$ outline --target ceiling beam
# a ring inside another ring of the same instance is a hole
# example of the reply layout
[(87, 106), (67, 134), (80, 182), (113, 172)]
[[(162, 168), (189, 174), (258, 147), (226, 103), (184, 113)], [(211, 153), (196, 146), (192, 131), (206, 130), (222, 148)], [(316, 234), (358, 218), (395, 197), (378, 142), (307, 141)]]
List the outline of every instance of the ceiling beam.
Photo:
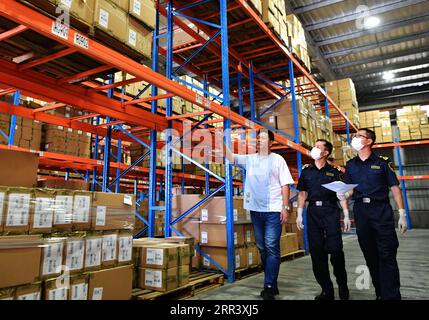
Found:
[(334, 4), (345, 1), (343, 0), (323, 0), (307, 5), (301, 6), (294, 8), (294, 10), (296, 14), (301, 14), (310, 11), (318, 9)]
[(382, 54), (362, 59), (355, 60), (348, 62), (336, 64), (332, 64), (332, 69), (338, 69), (351, 67), (355, 66), (360, 65), (382, 61), (399, 57), (403, 57), (414, 54), (421, 53), (429, 51), (429, 46), (422, 47), (418, 47), (411, 49), (407, 49), (389, 53), (385, 54)]
[(358, 95), (358, 103), (374, 102), (380, 100), (391, 98), (395, 98), (408, 96), (412, 96), (418, 94), (429, 93), (429, 83), (421, 86), (416, 86), (398, 89), (390, 90), (392, 91), (379, 92), (374, 94)]
[(354, 39), (373, 34), (381, 33), (382, 32), (394, 30), (394, 29), (419, 23), (423, 22), (427, 22), (429, 18), (429, 14), (419, 14), (408, 18), (395, 21), (374, 28), (361, 30), (348, 33), (338, 36), (328, 38), (317, 41), (315, 41), (315, 45), (319, 47), (336, 43), (349, 40)]
[[(317, 67), (320, 71), (325, 81), (334, 80), (337, 78), (331, 67), (328, 61), (324, 58), (322, 53), (319, 47), (315, 46), (314, 42), (312, 37), (306, 29), (305, 32), (305, 36), (307, 41), (307, 45), (310, 55), (313, 59)], [(291, 6), (290, 1), (284, 0), (287, 13), (296, 14), (295, 9)]]
[(422, 93), (411, 96), (400, 97), (392, 98), (387, 98), (379, 101), (375, 103), (367, 101), (368, 102), (359, 102), (359, 112), (367, 111), (384, 109), (389, 108), (401, 107), (409, 105), (422, 105), (429, 104), (429, 93)]
[(412, 34), (405, 36), (401, 36), (396, 38), (369, 44), (335, 51), (324, 53), (323, 54), (326, 59), (336, 58), (337, 57), (346, 56), (351, 54), (370, 50), (375, 49), (381, 47), (391, 46), (392, 45), (420, 39), (424, 38), (429, 37), (429, 31), (421, 32)]
[[(354, 80), (355, 85), (359, 86), (360, 88), (370, 86), (374, 84), (374, 82), (384, 81), (386, 80), (382, 79), (382, 75), (380, 74), (374, 74), (369, 77), (359, 80)], [(429, 73), (429, 67), (426, 67), (422, 68), (410, 70), (398, 72), (394, 72), (395, 78), (396, 79), (421, 74)], [(371, 78), (375, 78), (377, 77), (380, 79), (372, 79), (371, 81)]]
[(373, 86), (369, 86), (364, 88), (360, 87), (358, 87), (358, 93), (360, 94), (372, 92), (380, 90), (385, 91), (386, 91), (394, 87), (411, 84), (417, 84), (429, 81), (429, 77), (421, 77), (423, 78), (412, 79), (393, 82), (387, 82), (383, 84)]
[(381, 66), (377, 66), (372, 68), (368, 68), (364, 70), (352, 72), (340, 72), (341, 76), (344, 77), (348, 77), (353, 78), (354, 81), (356, 78), (363, 79), (366, 75), (371, 74), (372, 76), (376, 76), (374, 74), (381, 72), (398, 70), (403, 68), (410, 67), (410, 65), (419, 65), (424, 64), (428, 62), (428, 57), (426, 56), (424, 57), (404, 62), (393, 63), (391, 64)]
[[(425, 0), (405, 0), (407, 1), (400, 0), (390, 4), (384, 5), (379, 6), (372, 8), (365, 12), (366, 17), (374, 15), (382, 14), (391, 11), (396, 10), (413, 5), (414, 5), (427, 1)], [(362, 12), (354, 12), (344, 16), (318, 22), (310, 25), (306, 25), (305, 27), (308, 31), (312, 31), (327, 27), (333, 26), (334, 25), (356, 20), (363, 17)]]

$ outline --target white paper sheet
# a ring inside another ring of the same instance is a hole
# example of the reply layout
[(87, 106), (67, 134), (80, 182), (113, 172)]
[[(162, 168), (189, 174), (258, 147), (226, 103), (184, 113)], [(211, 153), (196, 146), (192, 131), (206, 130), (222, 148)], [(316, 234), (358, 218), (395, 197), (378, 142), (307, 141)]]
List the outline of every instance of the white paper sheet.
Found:
[(343, 194), (354, 189), (354, 188), (359, 185), (355, 184), (345, 184), (344, 182), (338, 181), (337, 181), (330, 183), (326, 184), (322, 184), (322, 186), (334, 192), (338, 193)]

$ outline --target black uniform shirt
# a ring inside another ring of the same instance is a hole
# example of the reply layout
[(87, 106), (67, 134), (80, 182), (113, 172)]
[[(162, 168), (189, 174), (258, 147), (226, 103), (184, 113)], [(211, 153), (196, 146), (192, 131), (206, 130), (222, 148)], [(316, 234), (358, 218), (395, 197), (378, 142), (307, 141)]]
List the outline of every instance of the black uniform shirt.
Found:
[(336, 203), (338, 200), (335, 192), (329, 190), (322, 186), (322, 184), (327, 184), (336, 181), (342, 180), (341, 174), (342, 174), (339, 170), (330, 165), (331, 164), (326, 163), (324, 167), (319, 170), (315, 164), (305, 165), (302, 170), (301, 175), (298, 182), (297, 189), (300, 191), (306, 191), (308, 194), (307, 201), (330, 201)]
[(354, 190), (353, 199), (359, 199), (365, 197), (367, 197), (378, 200), (388, 200), (389, 191), (389, 187), (400, 184), (393, 169), (391, 161), (385, 157), (378, 156), (374, 153), (371, 153), (370, 157), (364, 161), (363, 161), (357, 156), (347, 162), (346, 171), (344, 178), (344, 182), (348, 184), (359, 184)]

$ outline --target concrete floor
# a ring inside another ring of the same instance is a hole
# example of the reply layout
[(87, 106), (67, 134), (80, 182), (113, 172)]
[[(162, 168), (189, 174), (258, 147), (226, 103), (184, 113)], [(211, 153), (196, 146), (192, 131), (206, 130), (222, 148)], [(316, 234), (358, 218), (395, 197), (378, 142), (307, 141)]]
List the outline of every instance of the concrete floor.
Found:
[[(401, 277), (401, 292), (404, 299), (429, 299), (429, 230), (417, 229), (409, 231), (404, 235), (398, 234), (400, 245), (398, 252), (398, 260)], [(276, 299), (283, 300), (312, 300), (320, 291), (319, 287), (313, 276), (310, 257), (306, 256), (292, 261), (282, 262), (278, 282), (280, 294)], [(263, 284), (263, 272), (231, 284), (227, 283), (222, 287), (202, 293), (192, 298), (194, 300), (261, 300), (259, 294)], [(345, 235), (343, 240), (350, 292), (352, 300), (375, 300), (374, 291), (371, 283), (369, 289), (358, 290), (356, 283), (361, 273), (356, 273), (356, 268), (360, 265), (366, 265), (355, 235)], [(336, 288), (334, 275), (332, 275), (333, 282)]]

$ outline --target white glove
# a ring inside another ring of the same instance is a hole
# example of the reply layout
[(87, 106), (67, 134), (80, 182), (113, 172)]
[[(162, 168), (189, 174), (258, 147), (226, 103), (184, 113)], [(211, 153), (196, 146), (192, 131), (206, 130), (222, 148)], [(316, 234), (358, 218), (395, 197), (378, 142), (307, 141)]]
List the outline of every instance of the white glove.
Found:
[(344, 217), (343, 221), (344, 225), (344, 232), (348, 232), (350, 230), (351, 226), (351, 222), (349, 216), (349, 211), (347, 210), (342, 211), (344, 212)]
[(406, 214), (405, 209), (399, 209), (399, 214), (398, 227), (401, 233), (403, 234), (407, 231), (408, 227), (406, 216)]
[(347, 200), (350, 196), (350, 194), (351, 193), (347, 192), (343, 194), (337, 192), (336, 194), (338, 199), (341, 201), (343, 200)]
[(303, 220), (303, 208), (298, 208), (297, 211), (297, 217), (296, 222), (298, 230), (302, 230), (304, 229)]

